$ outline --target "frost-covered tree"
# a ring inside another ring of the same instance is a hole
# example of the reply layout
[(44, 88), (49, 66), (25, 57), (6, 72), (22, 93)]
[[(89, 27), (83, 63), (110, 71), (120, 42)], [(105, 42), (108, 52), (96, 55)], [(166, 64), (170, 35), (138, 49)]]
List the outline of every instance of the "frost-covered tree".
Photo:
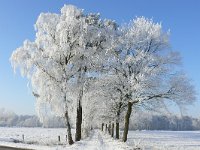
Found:
[(157, 107), (165, 108), (165, 104), (166, 100), (170, 100), (175, 102), (181, 107), (187, 104), (191, 104), (195, 99), (195, 93), (193, 87), (185, 75), (179, 72), (176, 66), (180, 63), (180, 58), (177, 52), (169, 51), (168, 33), (163, 32), (161, 24), (155, 23), (151, 20), (142, 17), (134, 19), (130, 24), (126, 26), (121, 28), (121, 33), (116, 43), (116, 48), (112, 52), (112, 59), (111, 63), (112, 73), (118, 78), (114, 78), (114, 80), (118, 79), (122, 84), (119, 84), (117, 90), (120, 90), (123, 94), (123, 101), (127, 107), (127, 111), (125, 117), (125, 121), (123, 139), (124, 143), (127, 139), (129, 124), (129, 120), (132, 111), (132, 107), (137, 105), (154, 109)]
[(116, 29), (115, 24), (113, 21), (107, 20), (101, 21), (99, 17), (99, 14), (90, 14), (86, 16), (85, 15), (86, 25), (87, 27), (86, 32), (79, 34), (83, 36), (84, 36), (84, 47), (81, 47), (85, 50), (81, 53), (79, 69), (77, 75), (77, 83), (76, 81), (77, 93), (77, 106), (76, 131), (77, 129), (76, 136), (76, 141), (80, 140), (81, 136), (81, 127), (83, 115), (82, 114), (83, 109), (82, 106), (84, 102), (83, 101), (84, 94), (88, 91), (87, 88), (88, 82), (92, 81), (91, 80), (91, 77), (95, 77), (100, 71), (100, 68), (102, 68), (102, 65), (106, 57), (105, 58), (106, 51), (111, 48), (112, 44), (113, 34)]
[(110, 121), (115, 122), (116, 130), (116, 138), (119, 139), (119, 124), (122, 119), (122, 114), (127, 106), (126, 103), (123, 98), (123, 94), (119, 87), (122, 84), (124, 84), (119, 80), (117, 75), (108, 73), (110, 69), (110, 67), (108, 71), (105, 75), (101, 74), (101, 76), (96, 82), (96, 88), (95, 92), (92, 92), (94, 99), (96, 99), (96, 101), (101, 101), (101, 104), (98, 110), (97, 111), (100, 118), (102, 118), (103, 123), (109, 122)]
[[(113, 21), (105, 20), (104, 21), (100, 20), (98, 14), (84, 14), (82, 10), (70, 5), (65, 5), (61, 10), (61, 14), (45, 13), (41, 13), (35, 25), (36, 31), (36, 38), (33, 42), (26, 40), (22, 46), (14, 51), (11, 57), (11, 61), (14, 69), (18, 67), (20, 68), (22, 75), (26, 76), (31, 80), (33, 91), (33, 93), (37, 100), (38, 112), (42, 105), (49, 103), (53, 111), (59, 116), (65, 117), (68, 131), (68, 138), (69, 144), (74, 144), (71, 135), (71, 130), (69, 112), (69, 108), (75, 99), (77, 99), (76, 108), (77, 106), (76, 135), (75, 140), (80, 140), (81, 136), (82, 112), (82, 100), (85, 82), (87, 81), (87, 78), (91, 76), (90, 73), (94, 73), (101, 65), (103, 61), (102, 57), (111, 46), (112, 42), (112, 33), (116, 28)], [(75, 90), (74, 87), (78, 87)]]

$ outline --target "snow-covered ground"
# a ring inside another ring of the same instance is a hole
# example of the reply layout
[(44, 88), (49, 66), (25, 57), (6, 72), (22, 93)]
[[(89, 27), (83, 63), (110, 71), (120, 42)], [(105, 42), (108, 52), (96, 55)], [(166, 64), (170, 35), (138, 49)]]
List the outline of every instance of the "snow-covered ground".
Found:
[[(9, 146), (20, 147), (24, 147), (38, 149), (50, 149), (52, 146), (52, 149), (56, 149), (56, 147), (59, 147), (61, 150), (61, 147), (65, 147), (66, 143), (66, 129), (62, 128), (52, 129), (54, 128), (10, 128), (0, 127), (0, 145)], [(60, 143), (58, 140), (58, 136), (60, 136)], [(23, 134), (24, 136), (24, 142), (23, 139)], [(74, 130), (71, 131), (74, 133)]]
[(130, 131), (128, 137), (128, 145), (133, 145), (137, 146), (138, 145), (144, 149), (168, 150), (200, 150), (200, 131)]
[[(128, 140), (127, 144), (113, 139), (108, 135), (97, 130), (91, 133), (89, 137), (71, 146), (66, 145), (66, 129), (61, 128), (61, 129), (37, 128), (5, 128), (1, 127), (0, 130), (0, 145), (27, 148), (31, 148), (39, 150), (60, 150), (64, 149), (77, 150), (130, 150), (137, 146), (142, 148), (146, 150), (200, 150), (200, 131), (130, 131), (128, 136)], [(59, 143), (58, 141), (58, 136), (62, 137)], [(74, 130), (72, 130), (73, 136), (74, 138)], [(24, 135), (24, 143), (23, 140), (22, 135)]]
[[(127, 145), (127, 144), (121, 142), (113, 139), (108, 135), (98, 130), (95, 130), (95, 131), (91, 133), (89, 137), (79, 142), (77, 142), (73, 145), (72, 146), (66, 145), (66, 139), (65, 141), (66, 133), (66, 129), (60, 128), (62, 129), (32, 128), (0, 128), (0, 145), (4, 146), (8, 146), (22, 148), (30, 148), (40, 150), (62, 150), (66, 149), (75, 150), (119, 150), (130, 149)], [(58, 136), (61, 136), (61, 142), (58, 142)], [(25, 135), (24, 142), (21, 141), (23, 141), (22, 135)], [(73, 138), (74, 136), (74, 130), (72, 130), (73, 132)], [(15, 142), (19, 142), (20, 143), (15, 143)]]

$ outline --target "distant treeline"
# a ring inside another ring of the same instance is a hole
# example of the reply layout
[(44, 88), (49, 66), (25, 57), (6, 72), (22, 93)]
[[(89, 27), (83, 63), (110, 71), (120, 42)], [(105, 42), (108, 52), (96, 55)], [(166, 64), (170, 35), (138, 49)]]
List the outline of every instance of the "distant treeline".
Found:
[(174, 115), (150, 115), (141, 113), (141, 114), (134, 118), (132, 118), (130, 125), (130, 129), (135, 130), (171, 130), (177, 131), (194, 130), (200, 130), (200, 119), (194, 118), (188, 116), (184, 116), (178, 117)]
[(41, 123), (38, 117), (34, 115), (18, 115), (13, 112), (5, 110), (4, 108), (0, 108), (0, 127), (42, 127), (51, 128), (55, 127), (56, 128), (61, 127), (65, 127), (64, 124), (64, 120), (63, 122), (62, 118), (57, 117), (53, 116), (49, 117), (49, 116), (43, 119), (43, 123)]
[(38, 127), (42, 126), (42, 125), (39, 120), (38, 117), (29, 115), (18, 115), (13, 112), (5, 110), (4, 108), (0, 108), (0, 126), (3, 127), (11, 127), (15, 126), (20, 127)]
[[(187, 130), (200, 130), (200, 119), (194, 118), (188, 116), (178, 117), (174, 115), (168, 115), (170, 116), (164, 115), (151, 114), (143, 113), (137, 113), (131, 118), (130, 125), (130, 129), (133, 130), (172, 130), (176, 131)], [(41, 123), (37, 116), (33, 115), (18, 115), (13, 112), (7, 111), (4, 109), (0, 109), (0, 127), (35, 127), (56, 128), (60, 128), (65, 127), (64, 121), (62, 118), (53, 116), (49, 116), (45, 118), (43, 118), (43, 123)]]

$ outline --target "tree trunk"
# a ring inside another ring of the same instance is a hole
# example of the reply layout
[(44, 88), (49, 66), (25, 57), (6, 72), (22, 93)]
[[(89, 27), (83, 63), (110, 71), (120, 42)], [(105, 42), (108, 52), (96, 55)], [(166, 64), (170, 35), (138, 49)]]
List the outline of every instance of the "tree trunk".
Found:
[(66, 137), (68, 137), (68, 141), (69, 145), (72, 145), (74, 142), (72, 138), (71, 129), (70, 123), (69, 120), (68, 112), (66, 109), (65, 116), (66, 124), (67, 128), (67, 132), (68, 136)]
[(119, 139), (119, 122), (116, 122), (116, 139)]
[(84, 88), (82, 84), (83, 79), (82, 68), (80, 68), (79, 72), (78, 83), (82, 85), (79, 86), (81, 86), (80, 88), (79, 95), (77, 101), (77, 109), (76, 124), (76, 130), (75, 137), (75, 141), (80, 141), (81, 139), (81, 134), (82, 130), (81, 132), (82, 122), (82, 102), (83, 92), (83, 88)]
[(111, 122), (109, 122), (108, 131), (111, 136)]
[(116, 139), (119, 139), (119, 125), (120, 115), (120, 111), (117, 112), (116, 125)]
[(76, 128), (75, 141), (80, 141), (81, 139), (81, 133), (82, 119), (82, 107), (80, 101), (79, 102), (79, 103), (77, 107), (77, 111), (76, 124)]
[(106, 133), (108, 131), (108, 127), (106, 123), (106, 131), (105, 129)]
[(133, 103), (129, 102), (128, 103), (128, 108), (125, 118), (125, 124), (124, 128), (123, 139), (122, 138), (123, 142), (126, 142), (127, 141), (127, 137), (129, 128), (129, 121), (132, 110), (132, 107)]
[(114, 123), (112, 123), (112, 125), (111, 136), (114, 137)]
[(104, 123), (102, 123), (102, 132), (104, 128)]

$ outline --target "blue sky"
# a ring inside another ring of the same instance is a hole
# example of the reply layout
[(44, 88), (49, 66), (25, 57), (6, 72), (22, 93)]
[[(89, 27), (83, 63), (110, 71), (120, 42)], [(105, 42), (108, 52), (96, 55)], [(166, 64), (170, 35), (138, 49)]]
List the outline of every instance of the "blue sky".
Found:
[[(50, 12), (59, 13), (61, 7), (65, 4), (72, 4), (85, 10), (85, 13), (92, 12), (100, 12), (102, 18), (108, 18), (116, 20), (120, 24), (128, 22), (137, 16), (144, 16), (150, 18), (157, 22), (162, 22), (164, 30), (170, 29), (171, 33), (170, 42), (173, 49), (180, 52), (183, 59), (183, 63), (182, 67), (195, 86), (198, 94), (200, 90), (200, 37), (199, 39), (200, 31), (200, 1), (194, 0), (152, 0), (85, 0), (1, 0), (0, 3), (0, 107), (4, 107), (7, 109), (12, 110), (19, 114), (35, 114), (35, 101), (30, 91), (27, 87), (27, 82), (26, 78), (22, 78), (19, 73), (14, 74), (9, 61), (10, 56), (13, 50), (22, 45), (23, 41), (27, 39), (33, 40), (35, 35), (34, 26), (38, 16), (42, 12)], [(193, 106), (188, 107), (188, 114), (196, 117), (200, 116), (200, 110), (197, 109), (200, 107), (200, 95), (197, 101)]]

